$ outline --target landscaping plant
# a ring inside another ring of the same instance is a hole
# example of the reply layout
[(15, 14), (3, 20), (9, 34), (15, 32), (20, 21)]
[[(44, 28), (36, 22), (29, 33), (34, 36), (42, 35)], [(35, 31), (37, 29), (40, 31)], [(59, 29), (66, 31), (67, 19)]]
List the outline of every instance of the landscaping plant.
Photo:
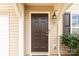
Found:
[(62, 44), (66, 45), (70, 50), (70, 53), (69, 51), (70, 55), (74, 55), (76, 56), (79, 55), (79, 34), (64, 34), (61, 36), (62, 42)]

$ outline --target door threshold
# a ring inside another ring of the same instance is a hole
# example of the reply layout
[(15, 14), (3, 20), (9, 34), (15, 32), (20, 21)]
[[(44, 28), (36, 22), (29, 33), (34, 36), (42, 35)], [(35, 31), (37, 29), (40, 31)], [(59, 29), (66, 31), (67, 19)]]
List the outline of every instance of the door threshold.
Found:
[(48, 52), (32, 52), (31, 55), (34, 56), (48, 56)]

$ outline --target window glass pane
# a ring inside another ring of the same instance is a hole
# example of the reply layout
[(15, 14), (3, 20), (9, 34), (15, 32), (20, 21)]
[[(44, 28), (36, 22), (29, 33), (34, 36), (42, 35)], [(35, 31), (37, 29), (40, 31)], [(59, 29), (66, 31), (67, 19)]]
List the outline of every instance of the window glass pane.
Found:
[(79, 35), (79, 28), (72, 28), (72, 33), (78, 33)]
[(79, 14), (72, 14), (72, 26), (74, 27), (78, 27), (79, 25)]

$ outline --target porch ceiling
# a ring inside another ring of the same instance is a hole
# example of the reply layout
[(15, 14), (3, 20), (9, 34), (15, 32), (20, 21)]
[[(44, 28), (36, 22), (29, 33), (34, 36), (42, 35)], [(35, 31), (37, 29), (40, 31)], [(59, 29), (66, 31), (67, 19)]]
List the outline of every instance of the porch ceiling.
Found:
[(53, 6), (54, 10), (62, 10), (60, 9), (67, 7), (65, 6), (71, 4), (69, 3), (25, 3), (25, 5), (34, 6)]
[(52, 6), (53, 10), (51, 11), (56, 11), (57, 18), (59, 19), (63, 12), (64, 14), (65, 10), (69, 8), (72, 4), (73, 3), (26, 3), (23, 5), (34, 6)]
[(28, 6), (26, 5), (31, 6), (52, 6), (53, 10), (51, 11), (56, 11), (57, 19), (59, 19), (63, 12), (64, 14), (65, 10), (69, 8), (72, 4), (70, 3), (26, 3), (22, 4), (23, 3), (19, 4), (14, 4), (14, 7), (19, 15), (21, 15), (21, 11), (19, 10), (22, 8), (19, 8), (21, 4), (22, 5), (24, 6), (24, 5)]

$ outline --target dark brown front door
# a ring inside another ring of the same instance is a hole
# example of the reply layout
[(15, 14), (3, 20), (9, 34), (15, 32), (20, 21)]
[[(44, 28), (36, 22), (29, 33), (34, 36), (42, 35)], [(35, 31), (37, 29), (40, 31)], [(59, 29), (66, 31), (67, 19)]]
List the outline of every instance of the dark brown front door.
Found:
[(48, 14), (31, 14), (31, 48), (32, 52), (48, 52)]

